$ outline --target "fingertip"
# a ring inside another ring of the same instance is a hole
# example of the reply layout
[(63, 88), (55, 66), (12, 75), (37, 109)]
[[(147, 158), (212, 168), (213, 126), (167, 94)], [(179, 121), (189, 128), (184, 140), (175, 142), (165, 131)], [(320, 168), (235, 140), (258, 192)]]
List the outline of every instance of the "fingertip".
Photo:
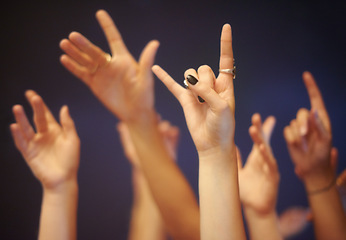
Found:
[(72, 39), (77, 37), (81, 34), (76, 31), (72, 31), (69, 35), (68, 38), (71, 39)]
[(150, 44), (154, 45), (155, 47), (159, 47), (160, 46), (160, 42), (158, 40), (154, 39), (150, 41)]
[(339, 152), (337, 148), (335, 147), (334, 146), (331, 150), (333, 155), (337, 156)]
[(311, 85), (313, 81), (313, 75), (308, 71), (304, 71), (302, 75), (303, 80), (306, 86), (307, 87)]
[(252, 119), (250, 120), (252, 120), (252, 124), (259, 124), (257, 123), (261, 122), (261, 117), (259, 113), (255, 113), (252, 115)]
[(257, 134), (257, 128), (253, 125), (250, 126), (248, 131), (249, 131), (250, 136), (255, 136), (253, 135)]
[(43, 102), (42, 98), (38, 95), (35, 95), (31, 97), (31, 100), (33, 104), (37, 105), (42, 103)]
[(276, 121), (276, 117), (272, 115), (271, 115), (267, 117), (269, 121), (275, 122), (274, 123), (275, 125)]
[(29, 89), (25, 91), (25, 95), (28, 100), (35, 95), (37, 95), (37, 93), (33, 90)]
[(100, 10), (97, 10), (95, 14), (96, 18), (98, 18), (103, 15), (108, 13), (103, 9), (98, 9)]
[(153, 65), (151, 69), (152, 69), (153, 73), (156, 75), (158, 75), (158, 72), (163, 69), (158, 65)]
[(63, 105), (61, 108), (61, 110), (64, 114), (71, 115), (69, 113), (69, 109), (67, 105)]
[(16, 123), (11, 123), (9, 126), (9, 128), (12, 133), (13, 134), (16, 130), (18, 128), (18, 124)]
[(61, 40), (60, 39), (59, 46), (61, 49), (64, 49), (64, 47), (67, 43), (68, 45), (68, 39), (65, 38)]
[(308, 71), (304, 71), (302, 75), (304, 79), (306, 77), (310, 77), (313, 75)]
[(60, 57), (60, 61), (63, 65), (65, 63), (67, 59), (67, 55), (66, 54), (62, 54)]
[(69, 37), (69, 39), (73, 44), (78, 45), (82, 45), (80, 46), (87, 45), (88, 43), (88, 41), (81, 33), (74, 31), (70, 33), (68, 39)]
[(60, 110), (60, 122), (64, 129), (67, 130), (71, 130), (69, 129), (74, 128), (74, 123), (69, 111), (69, 107), (67, 105), (63, 105)]
[(23, 109), (23, 107), (21, 105), (17, 104), (13, 106), (12, 108), (12, 112), (15, 114), (16, 114), (22, 111)]
[(231, 25), (228, 23), (226, 23), (223, 25), (223, 29), (230, 29), (231, 31)]

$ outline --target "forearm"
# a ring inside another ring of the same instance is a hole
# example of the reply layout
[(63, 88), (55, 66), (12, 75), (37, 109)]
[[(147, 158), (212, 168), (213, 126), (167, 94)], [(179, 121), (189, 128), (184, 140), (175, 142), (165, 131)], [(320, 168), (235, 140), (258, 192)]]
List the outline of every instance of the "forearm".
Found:
[(316, 239), (321, 240), (327, 239), (332, 240), (346, 239), (346, 219), (341, 200), (339, 193), (335, 184), (328, 189), (321, 192), (312, 193), (311, 191), (315, 191), (317, 189), (321, 189), (321, 186), (325, 187), (330, 184), (333, 179), (332, 177), (328, 177), (324, 183), (325, 184), (320, 184), (322, 180), (319, 182), (315, 181), (312, 179), (308, 179), (304, 181), (305, 187), (308, 193), (309, 202), (313, 217), (314, 227)]
[(282, 240), (283, 238), (280, 233), (277, 215), (275, 210), (272, 211), (268, 213), (262, 214), (259, 213), (252, 209), (248, 207), (244, 207), (244, 213), (247, 224), (249, 231), (251, 240), (259, 240), (263, 239), (272, 240)]
[(239, 196), (237, 165), (235, 153), (235, 147), (232, 148), (229, 153), (222, 152), (222, 150), (217, 153), (199, 153), (200, 166), (199, 169), (199, 187), (201, 219), (201, 238), (209, 240), (216, 239), (220, 240), (225, 239), (246, 239), (245, 234), (241, 210), (241, 206)]
[(129, 233), (128, 240), (162, 240), (166, 239), (166, 234), (164, 224), (162, 218), (155, 202), (151, 195), (149, 187), (143, 174), (141, 170), (137, 169), (133, 169), (133, 182), (134, 196)]
[(67, 183), (64, 183), (63, 186), (59, 186), (58, 190), (43, 189), (43, 197), (41, 211), (39, 233), (39, 240), (59, 240), (63, 239), (66, 240), (72, 240), (77, 238), (77, 216), (78, 194), (78, 187), (77, 180), (72, 180)]
[(199, 239), (199, 211), (197, 201), (189, 184), (184, 176), (167, 151), (162, 138), (157, 127), (157, 114), (153, 112), (138, 121), (134, 122), (126, 123), (128, 127), (139, 158), (141, 162), (141, 166), (153, 197), (159, 209), (168, 231), (174, 239)]

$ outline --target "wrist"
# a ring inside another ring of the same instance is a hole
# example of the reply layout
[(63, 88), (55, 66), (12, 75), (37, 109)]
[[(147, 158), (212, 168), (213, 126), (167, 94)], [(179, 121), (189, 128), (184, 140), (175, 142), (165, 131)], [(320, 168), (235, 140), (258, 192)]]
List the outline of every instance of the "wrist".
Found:
[(237, 163), (236, 158), (236, 148), (234, 143), (232, 144), (231, 144), (225, 148), (218, 146), (211, 148), (210, 148), (203, 150), (197, 150), (200, 162), (200, 164), (210, 164), (208, 163), (216, 164), (220, 164), (225, 163), (223, 164)]
[(78, 185), (77, 178), (74, 178), (67, 180), (53, 186), (43, 186), (43, 192), (44, 194), (55, 195), (61, 195), (77, 193), (78, 191)]
[(147, 125), (157, 125), (157, 124), (159, 121), (158, 113), (154, 110), (156, 109), (149, 109), (145, 110), (136, 112), (136, 115), (132, 118), (128, 119), (124, 121), (128, 126), (137, 126), (144, 127)]
[(243, 204), (243, 209), (244, 213), (247, 217), (251, 217), (253, 219), (265, 219), (270, 220), (268, 219), (275, 220), (276, 222), (277, 218), (277, 214), (275, 208), (272, 208), (264, 210), (259, 211), (259, 210), (250, 206), (244, 206)]
[(321, 191), (326, 191), (335, 185), (336, 180), (335, 182), (336, 177), (334, 172), (331, 170), (321, 174), (312, 174), (306, 175), (303, 177), (303, 181), (306, 191), (308, 194), (312, 194), (317, 193)]

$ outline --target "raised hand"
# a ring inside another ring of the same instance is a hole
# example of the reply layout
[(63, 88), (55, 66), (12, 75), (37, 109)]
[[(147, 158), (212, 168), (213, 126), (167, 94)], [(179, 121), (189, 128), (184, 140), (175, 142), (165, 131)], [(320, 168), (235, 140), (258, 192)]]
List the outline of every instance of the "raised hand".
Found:
[[(233, 86), (233, 75), (229, 73), (220, 73), (217, 79), (209, 66), (201, 66), (197, 71), (190, 69), (185, 72), (185, 77), (188, 83), (188, 89), (184, 88), (173, 80), (163, 69), (158, 66), (154, 66), (153, 71), (179, 101), (184, 111), (187, 124), (195, 144), (198, 151), (202, 151), (218, 147), (225, 148), (229, 147), (234, 135), (234, 107), (235, 109)], [(232, 40), (231, 27), (227, 23), (223, 28), (221, 38), (220, 69), (233, 69), (233, 59)], [(206, 103), (201, 104), (196, 98), (198, 96), (206, 101)]]
[(60, 43), (60, 47), (66, 54), (62, 55), (60, 59), (62, 64), (73, 74), (87, 85), (101, 102), (114, 114), (122, 121), (129, 121), (134, 120), (142, 111), (153, 110), (154, 106), (154, 99), (153, 78), (151, 68), (160, 42), (154, 40), (148, 43), (141, 55), (138, 62), (132, 56), (127, 49), (118, 30), (107, 12), (103, 10), (99, 10), (96, 14), (97, 19), (107, 39), (112, 55), (107, 54), (98, 47), (93, 44), (81, 34), (76, 32), (72, 32), (67, 39), (63, 39)]
[(67, 105), (62, 107), (60, 113), (60, 121), (61, 125), (58, 124), (40, 96), (32, 90), (28, 90), (25, 95), (33, 109), (36, 132), (30, 124), (27, 118), (22, 106), (16, 104), (13, 108), (13, 112), (16, 120), (10, 127), (15, 144), (18, 150), (19, 150), (35, 176), (46, 189), (57, 189), (67, 181), (72, 180), (76, 180), (77, 176), (77, 172), (79, 165), (80, 141), (75, 128), (74, 123), (69, 114)]
[[(251, 151), (243, 168), (240, 160), (238, 164), (240, 199), (245, 208), (249, 208), (256, 212), (259, 215), (264, 215), (275, 211), (280, 175), (278, 171), (276, 160), (272, 152), (270, 145), (270, 140), (275, 124), (276, 119), (272, 116), (268, 117), (262, 125), (261, 116), (255, 113), (252, 117), (252, 125), (249, 129), (250, 135), (254, 143)], [(238, 154), (238, 161), (240, 157)]]
[(16, 147), (20, 151), (26, 162), (35, 176), (40, 182), (43, 188), (43, 196), (41, 208), (40, 222), (38, 239), (43, 240), (57, 240), (62, 239), (73, 240), (77, 238), (77, 215), (78, 195), (77, 172), (79, 167), (80, 141), (76, 131), (74, 123), (69, 114), (68, 107), (64, 105), (60, 111), (60, 124), (56, 122), (53, 116), (39, 95), (32, 90), (28, 90), (25, 94), (33, 110), (34, 116), (35, 131), (28, 120), (22, 106), (16, 104), (13, 108), (16, 123), (11, 124), (10, 128)]
[(241, 155), (238, 149), (238, 156), (237, 154), (238, 163), (239, 185), (240, 199), (242, 203), (245, 217), (249, 230), (250, 238), (254, 240), (259, 239), (282, 239), (277, 222), (276, 205), (280, 175), (278, 171), (277, 164), (270, 145), (270, 139), (277, 120), (272, 116), (267, 117), (262, 125), (261, 115), (257, 113), (252, 116), (252, 125), (249, 129), (249, 133), (253, 141), (253, 147), (247, 159), (245, 166), (242, 168)]
[(304, 72), (303, 79), (309, 95), (312, 110), (300, 109), (297, 114), (297, 119), (292, 120), (289, 126), (285, 127), (284, 134), (290, 155), (295, 166), (295, 170), (297, 174), (302, 180), (306, 189), (314, 222), (316, 239), (345, 239), (346, 233), (346, 218), (343, 209), (341, 199), (336, 187), (335, 160), (332, 159), (337, 157), (337, 152), (335, 148), (332, 148), (332, 137), (330, 120), (320, 92), (312, 76), (309, 72)]
[[(303, 108), (298, 111), (296, 119), (292, 120), (289, 126), (285, 127), (284, 132), (284, 136), (286, 140), (289, 152), (293, 161), (297, 175), (303, 179), (314, 178), (318, 177), (319, 179), (323, 178), (324, 183), (320, 182), (315, 182), (315, 184), (328, 185), (333, 179), (335, 174), (330, 160), (332, 145), (332, 141), (331, 126), (328, 114), (326, 109), (320, 92), (312, 76), (309, 72), (304, 72), (303, 79), (309, 95), (311, 106), (311, 111)], [(315, 189), (309, 189), (313, 191)]]
[(188, 88), (184, 88), (174, 81), (163, 69), (158, 66), (152, 68), (157, 77), (161, 80), (177, 99), (183, 108), (188, 128), (198, 152), (200, 165), (199, 172), (200, 222), (200, 231), (202, 239), (245, 239), (245, 235), (241, 212), (241, 208), (239, 198), (236, 153), (234, 141), (234, 130), (235, 126), (234, 113), (235, 109), (233, 85), (233, 62), (232, 37), (230, 25), (227, 24), (223, 26), (221, 37), (220, 73), (217, 79), (210, 67), (205, 65), (200, 67), (198, 70), (190, 69), (185, 72), (185, 82)]

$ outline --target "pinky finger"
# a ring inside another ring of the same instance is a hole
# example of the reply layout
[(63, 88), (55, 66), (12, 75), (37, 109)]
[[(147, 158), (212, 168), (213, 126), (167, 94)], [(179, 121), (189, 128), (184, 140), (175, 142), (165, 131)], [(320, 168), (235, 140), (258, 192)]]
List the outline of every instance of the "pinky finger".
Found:
[(10, 125), (10, 128), (11, 132), (15, 145), (20, 152), (21, 152), (23, 156), (27, 146), (27, 141), (23, 134), (23, 133), (20, 128), (19, 124), (15, 123), (14, 123)]
[(89, 84), (90, 80), (90, 74), (88, 70), (84, 67), (80, 65), (68, 56), (68, 55), (65, 54), (60, 57), (60, 61), (65, 68), (69, 71), (75, 76), (81, 80), (87, 85)]

